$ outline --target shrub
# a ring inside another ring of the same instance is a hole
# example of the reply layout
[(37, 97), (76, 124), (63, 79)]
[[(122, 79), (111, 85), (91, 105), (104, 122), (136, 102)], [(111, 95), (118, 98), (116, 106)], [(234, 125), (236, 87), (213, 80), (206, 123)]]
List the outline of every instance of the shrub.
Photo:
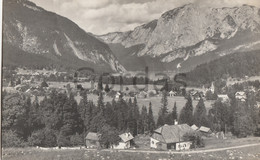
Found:
[(196, 132), (190, 132), (188, 133), (187, 133), (183, 136), (184, 140), (189, 141), (193, 142), (192, 143), (191, 148), (201, 148), (205, 146), (205, 145), (200, 133)]
[(43, 145), (44, 143), (44, 146), (48, 147), (52, 147), (57, 146), (57, 140), (56, 135), (54, 131), (50, 129), (45, 129), (44, 134), (45, 136), (44, 141)]
[(2, 136), (2, 147), (23, 147), (27, 145), (14, 131), (10, 130), (6, 131), (3, 131)]
[(42, 144), (44, 140), (44, 134), (43, 130), (39, 130), (34, 132), (33, 132), (29, 138), (28, 137), (28, 142), (30, 146), (42, 146)]
[(56, 135), (54, 131), (50, 129), (40, 129), (42, 130), (34, 131), (32, 134), (28, 139), (28, 142), (30, 146), (37, 146), (48, 147), (52, 147), (57, 146), (57, 140)]
[(71, 136), (70, 139), (71, 145), (74, 146), (80, 146), (84, 145), (84, 139), (83, 135), (79, 135), (77, 132), (76, 134)]
[(59, 134), (58, 139), (58, 146), (61, 147), (71, 146), (70, 136), (69, 138), (69, 136), (62, 135), (64, 134)]

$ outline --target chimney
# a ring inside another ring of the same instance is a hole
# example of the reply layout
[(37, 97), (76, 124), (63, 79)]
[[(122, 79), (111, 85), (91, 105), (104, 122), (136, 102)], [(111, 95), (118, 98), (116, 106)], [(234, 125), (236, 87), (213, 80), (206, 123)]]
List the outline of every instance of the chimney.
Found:
[(178, 125), (178, 122), (175, 118), (174, 123), (174, 125)]

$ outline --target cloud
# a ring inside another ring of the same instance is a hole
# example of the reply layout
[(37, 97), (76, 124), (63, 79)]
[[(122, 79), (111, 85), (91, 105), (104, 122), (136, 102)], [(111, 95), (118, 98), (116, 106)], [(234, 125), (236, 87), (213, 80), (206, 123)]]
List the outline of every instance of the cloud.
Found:
[(260, 7), (260, 0), (218, 0), (213, 2), (212, 0), (31, 0), (38, 5), (48, 10), (53, 11), (63, 16), (67, 17), (76, 23), (82, 28), (88, 32), (91, 32), (95, 34), (104, 34), (109, 32), (120, 31), (125, 31), (135, 29), (133, 28), (137, 26), (155, 19), (159, 18), (161, 14), (167, 11), (186, 4), (191, 3), (195, 3), (202, 7), (226, 7), (239, 6), (243, 4), (247, 4), (256, 6)]

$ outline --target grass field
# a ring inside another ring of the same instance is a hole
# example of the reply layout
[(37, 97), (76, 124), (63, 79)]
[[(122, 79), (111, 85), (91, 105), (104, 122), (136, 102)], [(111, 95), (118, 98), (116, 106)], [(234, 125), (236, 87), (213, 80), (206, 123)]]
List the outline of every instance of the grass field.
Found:
[[(142, 150), (133, 150), (127, 151), (121, 150), (110, 150), (106, 149), (102, 150), (88, 150), (84, 148), (80, 149), (48, 149), (26, 148), (7, 148), (2, 150), (3, 160), (147, 160), (145, 159), (154, 160), (171, 160), (175, 159), (180, 160), (221, 160), (228, 159), (241, 160), (239, 159), (248, 160), (260, 160), (260, 145), (242, 148), (234, 149), (228, 149), (221, 151), (215, 151), (195, 153), (189, 153), (186, 151), (174, 153), (170, 151), (165, 151), (161, 152), (150, 149), (147, 142), (146, 147), (142, 146)], [(227, 147), (231, 147), (244, 145), (251, 144), (260, 143), (260, 137), (247, 137), (249, 138), (233, 139), (220, 140), (218, 139), (206, 139), (205, 141), (206, 147), (201, 149), (191, 150), (193, 152), (206, 150), (211, 149), (217, 149)], [(135, 137), (135, 141), (142, 143), (144, 141), (149, 141), (149, 137), (147, 136), (138, 135), (138, 137)], [(156, 152), (154, 153), (147, 153), (147, 151)]]
[(43, 150), (32, 148), (21, 148), (19, 149), (15, 148), (3, 149), (3, 160), (147, 160), (190, 160), (221, 160), (230, 159), (241, 160), (239, 159), (248, 160), (260, 160), (259, 146), (255, 146), (253, 147), (249, 147), (222, 151), (202, 153), (185, 153), (185, 152), (178, 154), (169, 152), (159, 153), (143, 153), (137, 152), (131, 153), (112, 150), (87, 150), (83, 149), (79, 150), (67, 150), (69, 149), (61, 150)]
[[(241, 138), (237, 139), (239, 138), (229, 139), (211, 139), (213, 138), (208, 139), (204, 138), (205, 146), (204, 150), (205, 149), (212, 149), (224, 147), (230, 147), (243, 145), (247, 144), (260, 143), (260, 137), (248, 137), (246, 138)], [(260, 149), (259, 152), (260, 154)]]

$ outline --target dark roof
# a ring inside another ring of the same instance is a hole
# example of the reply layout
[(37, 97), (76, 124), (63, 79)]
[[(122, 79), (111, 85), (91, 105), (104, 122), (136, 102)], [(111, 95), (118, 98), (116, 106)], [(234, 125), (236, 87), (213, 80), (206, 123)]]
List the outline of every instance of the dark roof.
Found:
[(184, 141), (183, 139), (183, 135), (190, 132), (194, 132), (194, 131), (189, 125), (185, 124), (180, 124), (182, 125), (165, 125), (155, 130), (152, 136), (152, 138), (153, 138), (159, 141), (166, 143), (175, 143), (180, 141)]
[(101, 136), (97, 133), (91, 132), (89, 132), (86, 137), (85, 139), (92, 140), (99, 140), (99, 136)]

